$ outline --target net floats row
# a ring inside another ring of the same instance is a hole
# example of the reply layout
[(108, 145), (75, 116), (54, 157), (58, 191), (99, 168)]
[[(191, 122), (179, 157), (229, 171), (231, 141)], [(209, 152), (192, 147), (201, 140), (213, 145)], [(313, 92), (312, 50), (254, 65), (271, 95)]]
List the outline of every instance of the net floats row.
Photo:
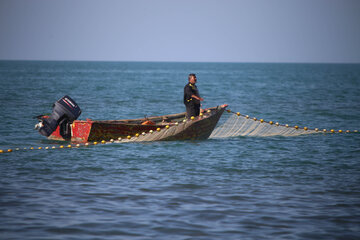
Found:
[[(103, 140), (99, 142), (98, 141), (74, 144), (62, 145), (58, 146), (36, 147), (30, 147), (20, 148), (10, 149), (4, 150), (0, 149), (0, 154), (3, 153), (10, 153), (15, 151), (34, 150), (49, 150), (58, 149), (75, 148), (86, 147), (94, 145), (103, 144), (118, 143), (125, 140), (129, 140), (133, 138), (137, 138), (141, 136), (144, 136), (148, 134), (152, 134), (155, 132), (161, 132), (161, 131), (169, 129), (171, 127), (177, 126), (182, 123), (186, 123), (188, 121), (192, 121), (196, 119), (197, 118), (193, 116), (189, 119), (185, 119), (181, 122), (175, 122), (174, 125), (167, 125), (162, 129), (163, 128), (158, 128), (155, 130), (151, 130), (148, 132), (137, 133), (133, 136), (129, 135), (125, 138), (120, 137), (116, 140), (112, 139), (108, 140), (110, 141)], [(199, 117), (203, 117), (203, 113), (200, 113)], [(210, 112), (210, 110), (207, 111)]]
[(310, 129), (307, 127), (300, 128), (300, 127), (296, 125), (294, 126), (290, 126), (287, 124), (284, 125), (277, 122), (274, 123), (273, 121), (266, 121), (262, 119), (257, 119), (256, 117), (250, 118), (250, 116), (248, 115), (244, 115), (239, 112), (234, 112), (229, 109), (225, 111), (227, 111), (229, 113), (237, 114), (235, 115), (240, 116), (247, 118), (245, 119), (251, 119), (255, 121), (259, 121), (261, 123), (266, 123), (272, 125), (278, 126), (282, 126), (288, 128), (293, 128), (297, 130), (301, 129), (307, 131), (323, 132), (326, 133), (358, 133), (358, 130), (352, 130), (354, 131), (346, 130), (339, 130), (329, 129), (331, 130), (315, 128), (314, 129)]

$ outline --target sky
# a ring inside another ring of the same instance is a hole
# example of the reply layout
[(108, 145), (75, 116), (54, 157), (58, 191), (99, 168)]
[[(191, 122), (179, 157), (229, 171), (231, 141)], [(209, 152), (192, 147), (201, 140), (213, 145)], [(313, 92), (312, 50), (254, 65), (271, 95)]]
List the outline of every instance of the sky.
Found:
[(269, 62), (360, 63), (360, 0), (354, 0), (147, 0), (0, 0), (0, 60), (77, 60), (100, 61), (161, 61), (184, 62)]

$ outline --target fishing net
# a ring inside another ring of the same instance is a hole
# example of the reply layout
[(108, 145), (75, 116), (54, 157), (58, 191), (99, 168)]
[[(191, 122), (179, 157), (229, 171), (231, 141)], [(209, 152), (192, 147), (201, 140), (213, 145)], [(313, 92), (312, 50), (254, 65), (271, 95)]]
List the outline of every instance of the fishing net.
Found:
[[(301, 128), (294, 126), (284, 125), (270, 121), (265, 121), (262, 119), (251, 118), (247, 115), (244, 115), (227, 110), (226, 111), (230, 113), (224, 123), (214, 129), (216, 124), (224, 111), (224, 107), (218, 111), (211, 111), (211, 114), (204, 114), (203, 118), (209, 118), (209, 122), (205, 124), (206, 136), (203, 136), (203, 140), (208, 137), (213, 139), (218, 138), (223, 138), (243, 136), (263, 137), (276, 136), (296, 136), (313, 134), (321, 132), (324, 133), (359, 133), (359, 130), (328, 130), (324, 129), (320, 130), (316, 128), (315, 129)], [(129, 142), (147, 142), (167, 140), (174, 140), (197, 139), (202, 132), (203, 128), (193, 125), (196, 121), (188, 120), (182, 120), (176, 115), (172, 116), (178, 117), (175, 122), (165, 124), (167, 125), (160, 126), (155, 130), (151, 130), (147, 132), (137, 133), (131, 136), (121, 137), (107, 141), (103, 140), (100, 142), (90, 142), (64, 145), (48, 147), (36, 147), (14, 148), (15, 151), (26, 150), (44, 149), (69, 148), (101, 144)], [(0, 154), (13, 152), (13, 149), (9, 148), (4, 150), (0, 149)], [(210, 132), (208, 131), (212, 131), (211, 135), (209, 137)]]
[(144, 132), (140, 134), (140, 133), (134, 136), (132, 136), (128, 138), (121, 139), (121, 142), (142, 142), (157, 141), (164, 140), (170, 138), (170, 137), (180, 133), (185, 129), (192, 123), (188, 121), (189, 122), (182, 122), (174, 126), (167, 128), (159, 130), (151, 131), (146, 133)]
[[(222, 138), (242, 136), (264, 137), (273, 136), (296, 136), (308, 134), (313, 134), (319, 132), (318, 130), (309, 129), (305, 128), (300, 128), (296, 126), (281, 125), (278, 123), (268, 122), (261, 119), (251, 118), (241, 115), (231, 114), (224, 123), (216, 128), (212, 133), (209, 138)], [(138, 142), (157, 141), (166, 139), (183, 131), (192, 123), (190, 122), (181, 122), (175, 127), (171, 127), (168, 129), (164, 129), (160, 131), (152, 131), (148, 133), (139, 134), (128, 139), (122, 139), (121, 142)]]
[(250, 118), (247, 116), (231, 114), (225, 122), (214, 130), (210, 136), (210, 138), (221, 138), (243, 136), (265, 137), (272, 136), (296, 136), (308, 134), (314, 134), (319, 130), (311, 130), (306, 128), (302, 129), (296, 126), (295, 127), (291, 127), (287, 125), (281, 125), (278, 123), (268, 122), (254, 118)]

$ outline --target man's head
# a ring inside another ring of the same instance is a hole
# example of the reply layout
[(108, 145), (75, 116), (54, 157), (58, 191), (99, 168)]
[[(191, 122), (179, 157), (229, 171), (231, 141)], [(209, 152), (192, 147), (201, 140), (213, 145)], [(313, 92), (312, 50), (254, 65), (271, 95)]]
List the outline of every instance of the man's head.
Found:
[(191, 75), (190, 73), (188, 77), (189, 83), (194, 84), (196, 83), (197, 79), (195, 74), (191, 73)]

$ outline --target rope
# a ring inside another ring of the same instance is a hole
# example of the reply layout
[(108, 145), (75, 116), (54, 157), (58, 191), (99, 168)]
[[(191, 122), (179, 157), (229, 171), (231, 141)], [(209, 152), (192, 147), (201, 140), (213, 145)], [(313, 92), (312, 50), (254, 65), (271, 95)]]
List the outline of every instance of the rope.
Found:
[[(209, 138), (222, 138), (242, 136), (262, 137), (277, 136), (296, 136), (309, 134), (324, 133), (358, 133), (358, 130), (351, 131), (335, 130), (333, 129), (329, 130), (323, 129), (321, 130), (317, 128), (313, 129), (310, 129), (306, 127), (301, 128), (297, 126), (290, 126), (287, 124), (283, 125), (272, 121), (264, 121), (263, 119), (251, 118), (247, 115), (243, 115), (238, 112), (232, 112), (231, 110), (227, 110), (227, 112), (232, 114), (222, 125), (217, 127), (212, 133)], [(0, 154), (21, 151), (51, 150), (60, 149), (68, 149), (93, 146), (103, 144), (107, 144), (131, 142), (135, 142), (158, 141), (180, 133), (195, 119), (192, 116), (191, 120), (184, 120), (180, 122), (176, 122), (172, 125), (166, 125), (165, 128), (158, 128), (155, 131), (151, 130), (148, 132), (138, 133), (133, 136), (128, 136), (125, 138), (112, 139), (108, 141), (103, 140), (100, 142), (95, 141), (91, 142), (63, 145), (57, 146), (18, 148), (4, 150), (0, 149)]]
[(176, 122), (172, 125), (166, 125), (165, 128), (157, 128), (155, 131), (151, 130), (148, 132), (137, 133), (133, 136), (130, 135), (125, 138), (112, 139), (109, 141), (102, 140), (101, 142), (96, 142), (98, 141), (91, 142), (72, 144), (56, 146), (38, 147), (19, 148), (11, 149), (4, 150), (0, 149), (0, 154), (5, 153), (9, 153), (18, 151), (41, 150), (67, 149), (93, 146), (95, 145), (102, 144), (122, 143), (129, 142), (139, 142), (154, 141), (158, 141), (174, 135), (181, 132), (191, 124), (191, 121), (195, 120), (195, 118), (191, 116), (191, 120), (184, 120), (180, 122)]

